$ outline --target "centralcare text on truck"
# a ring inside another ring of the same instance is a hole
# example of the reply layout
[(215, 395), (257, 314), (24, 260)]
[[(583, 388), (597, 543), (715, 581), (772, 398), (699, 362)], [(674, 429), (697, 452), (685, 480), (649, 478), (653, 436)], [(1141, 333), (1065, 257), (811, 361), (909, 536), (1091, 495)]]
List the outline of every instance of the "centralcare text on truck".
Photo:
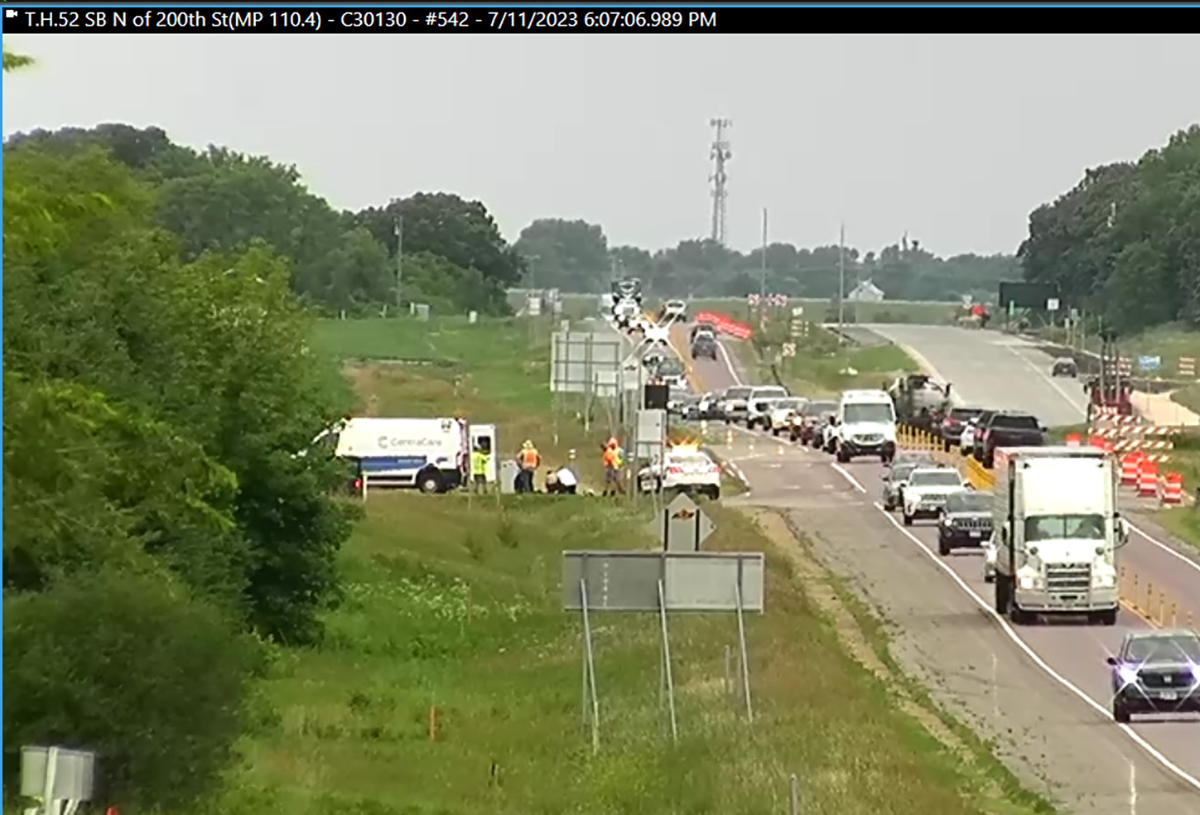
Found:
[[(352, 464), (355, 469), (355, 486), (364, 491), (368, 488), (416, 488), (426, 493), (441, 493), (468, 483), (471, 448), (477, 444), (494, 453), (496, 435), (494, 425), (470, 425), (466, 420), (457, 418), (404, 418), (356, 417), (344, 420), (318, 436), (313, 442), (331, 447), (334, 455)], [(491, 472), (488, 481), (496, 481), (496, 472)], [(495, 454), (490, 459), (495, 471)]]

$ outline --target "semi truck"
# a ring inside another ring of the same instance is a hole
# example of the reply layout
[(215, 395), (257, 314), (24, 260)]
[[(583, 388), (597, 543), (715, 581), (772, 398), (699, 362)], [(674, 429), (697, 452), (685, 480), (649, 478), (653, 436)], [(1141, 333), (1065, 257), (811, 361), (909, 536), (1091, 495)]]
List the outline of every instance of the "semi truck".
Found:
[(996, 612), (1018, 625), (1033, 622), (1038, 616), (1061, 615), (1085, 616), (1089, 624), (1115, 625), (1118, 616), (1119, 598), (1117, 551), (1127, 542), (1127, 528), (1117, 509), (1118, 477), (1113, 457), (1096, 448), (1057, 446), (1004, 448), (996, 452), (992, 545), (995, 549), (994, 603)]

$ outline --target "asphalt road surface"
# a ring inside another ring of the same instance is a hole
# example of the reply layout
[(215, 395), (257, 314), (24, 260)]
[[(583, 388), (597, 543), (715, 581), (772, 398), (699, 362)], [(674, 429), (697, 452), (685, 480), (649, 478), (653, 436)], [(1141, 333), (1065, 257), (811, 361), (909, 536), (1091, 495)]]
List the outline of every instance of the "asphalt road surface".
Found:
[(1051, 358), (1023, 339), (992, 331), (972, 330), (947, 326), (872, 325), (865, 326), (895, 343), (916, 352), (919, 362), (927, 362), (942, 380), (952, 384), (952, 392), (965, 404), (996, 408), (1028, 411), (1038, 416), (1048, 427), (1078, 424), (1085, 421), (1087, 401), (1081, 383), (1074, 379), (1049, 377)]
[[(895, 326), (873, 325), (869, 327), (909, 351), (941, 381), (950, 382), (964, 404), (1029, 411), (1049, 426), (1082, 423), (1086, 417), (1086, 399), (1077, 380), (1049, 377), (1051, 358), (1025, 341), (995, 332), (944, 326)], [(1151, 583), (1200, 624), (1200, 557), (1195, 549), (1171, 538), (1140, 511), (1148, 508), (1126, 494), (1123, 506), (1134, 523), (1130, 544), (1121, 552), (1126, 568), (1138, 575), (1140, 584)], [(1196, 751), (1200, 755), (1200, 733), (1196, 734)]]
[[(882, 468), (875, 462), (861, 461), (840, 467), (829, 456), (738, 429), (731, 446), (715, 448), (740, 467), (752, 489), (748, 496), (731, 499), (776, 508), (809, 534), (828, 565), (851, 578), (900, 630), (894, 639), (896, 656), (973, 727), (998, 743), (1000, 753), (1029, 783), (1079, 814), (1122, 815), (1137, 811), (1200, 815), (1200, 720), (1142, 719), (1127, 727), (1111, 721), (1108, 671), (1104, 662), (1124, 632), (1147, 624), (1126, 611), (1115, 628), (1059, 624), (1013, 628), (990, 612), (991, 587), (982, 582), (980, 554), (966, 552), (943, 559), (937, 555), (932, 527), (905, 528), (876, 505), (881, 489)], [(1140, 539), (1124, 550), (1139, 557), (1142, 567), (1178, 581), (1179, 589), (1191, 588), (1190, 598), (1200, 598), (1200, 567)], [(701, 388), (715, 390), (739, 383), (740, 375), (724, 350), (717, 361), (694, 361), (692, 374)], [(963, 358), (986, 340), (946, 353), (917, 336), (915, 348), (936, 367), (935, 359)], [(1013, 379), (991, 394), (1022, 393), (1032, 372), (1021, 362), (1006, 361)], [(986, 375), (963, 376), (963, 397), (970, 402)], [(933, 329), (905, 327), (905, 337), (931, 330), (939, 342), (959, 339)], [(1054, 389), (1035, 382), (1041, 404), (1052, 405)], [(1002, 346), (990, 350), (993, 361), (1017, 353)], [(971, 372), (972, 365), (963, 362), (958, 370)]]

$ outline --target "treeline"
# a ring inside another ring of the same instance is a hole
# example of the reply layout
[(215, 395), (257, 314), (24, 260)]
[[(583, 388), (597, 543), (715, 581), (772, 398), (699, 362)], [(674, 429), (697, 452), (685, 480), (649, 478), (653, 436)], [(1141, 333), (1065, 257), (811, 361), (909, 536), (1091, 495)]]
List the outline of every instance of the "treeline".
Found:
[(1137, 162), (1121, 162), (1090, 169), (1076, 187), (1053, 202), (1036, 209), (1029, 218), (1029, 235), (1018, 252), (1026, 280), (1057, 286), (1065, 303), (1101, 317), (1109, 325), (1126, 332), (1175, 321), (1193, 328), (1200, 327), (1200, 124), (1173, 135), (1165, 147), (1147, 152)]
[[(640, 276), (650, 291), (660, 296), (743, 296), (760, 291), (763, 262), (760, 248), (744, 255), (710, 240), (683, 240), (676, 247), (653, 252), (633, 246), (610, 246), (601, 225), (551, 218), (534, 221), (522, 231), (515, 245), (530, 269), (523, 285), (535, 288), (556, 288), (573, 292), (599, 292), (605, 290), (613, 273)], [(846, 294), (860, 281), (870, 281), (890, 299), (959, 301), (966, 294), (979, 301), (995, 301), (1000, 281), (1018, 279), (1021, 272), (1014, 257), (1006, 255), (983, 256), (971, 254), (940, 258), (915, 241), (904, 240), (875, 252), (846, 247), (844, 255)], [(833, 244), (809, 249), (775, 242), (766, 247), (766, 291), (802, 298), (831, 299), (837, 296), (840, 282), (839, 247)]]
[[(234, 762), (236, 742), (272, 718), (256, 693), (276, 643), (303, 644), (319, 640), (323, 612), (339, 599), (335, 555), (351, 531), (354, 506), (331, 497), (344, 478), (328, 458), (302, 455), (315, 433), (344, 412), (349, 398), (337, 369), (310, 353), (311, 314), (290, 290), (300, 280), (327, 286), (326, 265), (305, 225), (335, 231), (329, 251), (383, 254), (336, 215), (331, 222), (282, 169), (220, 151), (199, 155), (175, 148), (151, 131), (111, 129), (23, 139), (5, 149), (3, 189), (3, 434), (4, 790), (12, 805), (22, 744), (53, 744), (91, 748), (100, 755), (103, 801), (135, 812), (185, 807), (213, 794)], [(93, 142), (103, 134), (114, 139), (110, 149)], [(277, 243), (253, 234), (264, 229)]]
[[(69, 128), (12, 135), (5, 143), (5, 161), (18, 152), (31, 150), (68, 159), (94, 148), (128, 171), (149, 192), (152, 222), (171, 236), (181, 259), (189, 263), (209, 252), (242, 252), (258, 241), (289, 262), (289, 285), (304, 305), (331, 315), (388, 314), (411, 303), (427, 303), (438, 313), (507, 314), (506, 290), (518, 284), (524, 274), (523, 260), (503, 237), (484, 204), (447, 193), (421, 193), (356, 212), (339, 212), (305, 187), (296, 168), (218, 146), (199, 151), (175, 144), (159, 127), (137, 128), (123, 124), (106, 124), (89, 129)], [(402, 265), (398, 271), (397, 244), (402, 244)], [(396, 228), (402, 224), (402, 239), (398, 242)]]

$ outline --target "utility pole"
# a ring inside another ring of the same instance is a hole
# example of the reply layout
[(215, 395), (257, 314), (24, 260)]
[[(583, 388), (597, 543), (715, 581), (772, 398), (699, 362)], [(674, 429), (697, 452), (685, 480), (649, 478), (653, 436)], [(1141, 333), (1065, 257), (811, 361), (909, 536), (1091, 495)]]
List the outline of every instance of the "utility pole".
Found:
[(839, 276), (838, 303), (838, 317), (839, 343), (844, 342), (844, 325), (845, 277), (845, 269), (844, 256), (845, 232), (844, 223), (840, 226), (839, 241), (838, 262)]
[(732, 156), (729, 142), (724, 132), (733, 125), (731, 120), (722, 118), (710, 119), (710, 125), (714, 130), (714, 138), (711, 144), (710, 157), (713, 161), (713, 172), (709, 179), (713, 184), (711, 196), (713, 200), (711, 214), (710, 236), (712, 240), (723, 246), (726, 242), (727, 182), (726, 163)]
[(762, 230), (760, 256), (760, 304), (765, 301), (766, 293), (766, 280), (767, 270), (766, 253), (768, 242), (768, 210), (764, 207), (762, 211)]
[(396, 202), (396, 217), (394, 227), (397, 242), (396, 255), (396, 284), (395, 303), (398, 317), (402, 314), (403, 255), (403, 217), (400, 211), (399, 202)]

